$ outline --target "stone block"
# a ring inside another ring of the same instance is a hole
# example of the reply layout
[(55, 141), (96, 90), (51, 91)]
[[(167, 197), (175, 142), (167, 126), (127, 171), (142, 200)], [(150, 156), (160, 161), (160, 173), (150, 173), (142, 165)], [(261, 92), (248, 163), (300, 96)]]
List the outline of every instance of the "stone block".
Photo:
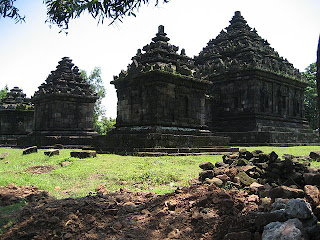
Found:
[(253, 183), (257, 181), (256, 180), (250, 177), (244, 172), (242, 172), (244, 171), (240, 172), (235, 176), (238, 177), (240, 179), (241, 183), (245, 186), (249, 186)]
[(262, 231), (263, 227), (267, 225), (272, 222), (283, 222), (287, 220), (289, 220), (288, 219), (284, 211), (274, 211), (272, 212), (258, 212), (255, 219), (255, 226), (257, 227), (258, 231)]
[(305, 185), (304, 188), (305, 193), (306, 197), (306, 198), (310, 204), (314, 207), (318, 206), (320, 203), (320, 193), (319, 189), (315, 186), (311, 185)]
[(213, 170), (203, 170), (205, 171), (201, 171), (199, 174), (199, 180), (203, 181), (204, 180), (207, 178), (212, 179), (214, 177), (214, 173)]
[(38, 152), (38, 150), (37, 146), (31, 146), (33, 147), (29, 147), (25, 149), (23, 149), (23, 153), (22, 154), (24, 155), (33, 153)]
[(96, 157), (96, 151), (82, 150), (84, 151), (74, 151), (70, 152), (70, 156), (72, 157), (79, 158), (83, 158)]
[(290, 239), (301, 240), (305, 239), (303, 235), (303, 227), (301, 222), (297, 219), (291, 219), (283, 223), (281, 222), (272, 222), (265, 226), (264, 229), (262, 236), (262, 239), (266, 240), (283, 239)]
[(311, 218), (313, 214), (312, 211), (312, 209), (309, 203), (302, 199), (290, 199), (286, 205), (285, 210), (286, 213), (290, 218), (307, 219)]
[(44, 155), (49, 156), (59, 155), (60, 154), (59, 149), (51, 149), (53, 150), (48, 150), (44, 152)]
[(276, 187), (270, 190), (269, 194), (271, 198), (275, 199), (276, 198), (299, 198), (299, 197), (303, 198), (304, 196), (304, 191), (300, 189), (297, 189), (285, 186), (278, 186), (280, 187)]
[(211, 162), (202, 162), (204, 163), (200, 163), (199, 167), (204, 170), (213, 170), (214, 166)]
[(320, 151), (311, 151), (309, 155), (309, 156), (311, 159), (319, 161), (320, 159)]

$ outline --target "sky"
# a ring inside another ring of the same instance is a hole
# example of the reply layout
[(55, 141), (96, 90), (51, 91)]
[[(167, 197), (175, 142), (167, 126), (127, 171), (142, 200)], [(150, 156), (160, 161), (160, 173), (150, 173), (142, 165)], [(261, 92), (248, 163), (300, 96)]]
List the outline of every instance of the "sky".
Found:
[(155, 6), (155, 1), (151, 0), (149, 5), (144, 5), (135, 16), (124, 18), (122, 23), (118, 22), (110, 26), (107, 21), (100, 25), (89, 15), (83, 15), (79, 19), (73, 20), (69, 26), (68, 34), (59, 33), (59, 28), (45, 23), (46, 17), (46, 8), (42, 0), (16, 0), (16, 7), (20, 9), (20, 14), (26, 16), (26, 22), (15, 24), (13, 20), (0, 18), (0, 90), (7, 84), (10, 89), (16, 86), (20, 87), (30, 98), (51, 72), (55, 69), (62, 57), (70, 57), (75, 65), (89, 73), (96, 67), (101, 67), (103, 81), (107, 91), (107, 95), (103, 102), (106, 112), (106, 116), (115, 118), (117, 100), (115, 88), (110, 83), (115, 75), (117, 75), (131, 63), (131, 58), (136, 54), (137, 50), (150, 43), (157, 31), (159, 25), (164, 25), (167, 36), (171, 39), (170, 43), (186, 49), (186, 54), (191, 57), (197, 55), (208, 42), (219, 34), (221, 30), (227, 27), (235, 12), (239, 10), (251, 28), (255, 28), (260, 36), (268, 41), (275, 50), (302, 72), (310, 64), (316, 61), (316, 54), (320, 30), (320, 0), (271, 0), (267, 1), (257, 0), (172, 0), (168, 3)]

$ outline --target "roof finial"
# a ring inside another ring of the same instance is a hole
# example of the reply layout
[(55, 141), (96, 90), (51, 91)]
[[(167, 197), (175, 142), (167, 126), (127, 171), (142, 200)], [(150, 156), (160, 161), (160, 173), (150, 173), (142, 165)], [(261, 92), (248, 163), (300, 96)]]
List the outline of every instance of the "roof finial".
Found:
[(236, 11), (235, 14), (235, 16), (239, 16), (237, 17), (241, 16), (241, 12), (240, 11)]
[(158, 34), (164, 34), (164, 26), (163, 25), (159, 25), (158, 30)]

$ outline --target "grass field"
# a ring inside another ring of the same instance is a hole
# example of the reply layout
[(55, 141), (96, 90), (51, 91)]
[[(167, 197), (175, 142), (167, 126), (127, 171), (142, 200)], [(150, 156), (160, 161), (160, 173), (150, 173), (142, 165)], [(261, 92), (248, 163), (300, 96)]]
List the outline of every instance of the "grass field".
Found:
[[(123, 156), (107, 154), (100, 154), (95, 158), (81, 159), (71, 158), (69, 152), (73, 150), (64, 149), (60, 151), (60, 155), (49, 157), (44, 155), (44, 150), (28, 155), (22, 155), (22, 149), (0, 148), (0, 154), (5, 152), (9, 153), (9, 156), (0, 161), (0, 186), (5, 186), (11, 183), (18, 185), (33, 185), (49, 192), (53, 196), (57, 198), (76, 197), (81, 197), (85, 196), (90, 192), (94, 192), (96, 187), (101, 184), (105, 185), (109, 191), (114, 191), (120, 188), (126, 188), (135, 191), (151, 191), (160, 194), (171, 192), (178, 186), (187, 186), (190, 179), (196, 177), (201, 169), (198, 166), (200, 162), (209, 161), (214, 162), (222, 160), (221, 155), (186, 156), (176, 157), (167, 156), (165, 157), (143, 157)], [(320, 150), (320, 146), (302, 146), (300, 147), (246, 147), (247, 150), (251, 151), (255, 149), (260, 149), (267, 153), (274, 151), (280, 156), (286, 153), (296, 155), (308, 155), (311, 150)], [(39, 174), (33, 174), (25, 170), (27, 167), (39, 165), (56, 165), (57, 168), (47, 173)], [(65, 161), (73, 162), (73, 164), (63, 167), (59, 164)], [(320, 167), (319, 163), (313, 161), (312, 165)]]

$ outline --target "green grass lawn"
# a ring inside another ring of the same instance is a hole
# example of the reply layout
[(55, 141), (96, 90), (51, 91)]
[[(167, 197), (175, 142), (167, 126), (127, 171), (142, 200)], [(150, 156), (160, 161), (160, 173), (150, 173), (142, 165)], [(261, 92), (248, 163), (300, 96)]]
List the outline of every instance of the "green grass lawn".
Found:
[[(187, 156), (173, 157), (169, 156), (163, 157), (143, 157), (123, 156), (107, 154), (99, 154), (96, 158), (78, 159), (70, 157), (70, 150), (66, 149), (60, 150), (60, 155), (49, 157), (44, 155), (44, 150), (28, 155), (22, 155), (22, 149), (0, 148), (0, 153), (7, 152), (11, 155), (0, 161), (0, 186), (5, 186), (11, 183), (18, 185), (35, 185), (41, 189), (49, 191), (50, 195), (58, 198), (75, 197), (82, 197), (86, 195), (90, 192), (94, 192), (96, 187), (101, 184), (105, 185), (109, 191), (114, 191), (120, 188), (126, 188), (135, 191), (151, 191), (160, 194), (171, 192), (178, 186), (187, 186), (190, 179), (196, 177), (201, 169), (198, 166), (201, 162), (208, 161), (214, 162), (223, 160), (220, 155)], [(247, 150), (251, 151), (255, 149), (260, 149), (267, 153), (274, 151), (280, 156), (286, 153), (296, 155), (308, 155), (311, 150), (320, 150), (320, 146), (302, 146), (300, 147), (246, 147)], [(33, 174), (26, 171), (27, 167), (38, 165), (57, 165), (58, 167), (50, 172), (42, 174)], [(64, 161), (70, 161), (74, 164), (65, 167), (61, 167), (60, 163)], [(312, 163), (315, 167), (319, 163)]]

